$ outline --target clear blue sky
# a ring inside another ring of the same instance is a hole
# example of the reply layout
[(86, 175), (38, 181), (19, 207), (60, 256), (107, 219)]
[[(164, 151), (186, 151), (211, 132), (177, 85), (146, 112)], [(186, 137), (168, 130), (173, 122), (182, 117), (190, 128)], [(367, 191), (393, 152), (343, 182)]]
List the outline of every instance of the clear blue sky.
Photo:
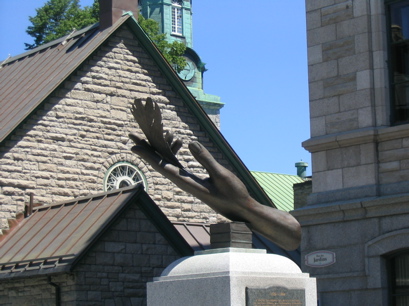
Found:
[[(296, 174), (295, 163), (302, 160), (310, 164), (307, 174), (311, 174), (310, 154), (302, 148), (301, 142), (309, 138), (308, 84), (307, 73), (305, 10), (304, 0), (260, 0), (256, 1), (234, 0), (211, 1), (207, 0), (193, 0), (193, 19), (194, 49), (205, 63), (208, 70), (204, 75), (204, 89), (206, 93), (220, 96), (225, 105), (221, 110), (221, 132), (239, 156), (250, 170), (290, 174)], [(14, 56), (24, 52), (24, 43), (32, 43), (33, 39), (24, 32), (30, 24), (28, 17), (36, 14), (35, 9), (44, 5), (45, 0), (0, 0), (0, 61), (4, 60), (10, 54)], [(94, 0), (80, 0), (81, 5), (91, 5)]]

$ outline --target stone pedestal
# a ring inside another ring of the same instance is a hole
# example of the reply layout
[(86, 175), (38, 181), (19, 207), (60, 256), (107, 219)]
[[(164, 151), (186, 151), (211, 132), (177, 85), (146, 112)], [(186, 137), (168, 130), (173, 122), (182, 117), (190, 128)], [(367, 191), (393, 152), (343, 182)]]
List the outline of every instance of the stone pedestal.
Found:
[(267, 254), (265, 250), (229, 247), (197, 252), (191, 257), (186, 257), (174, 262), (163, 272), (161, 277), (155, 278), (153, 282), (147, 283), (147, 290), (148, 306), (170, 306), (199, 305), (219, 306), (233, 305), (237, 306), (246, 305), (317, 305), (316, 286), (316, 281), (307, 274), (301, 272), (300, 268), (291, 260), (282, 256), (271, 254)]

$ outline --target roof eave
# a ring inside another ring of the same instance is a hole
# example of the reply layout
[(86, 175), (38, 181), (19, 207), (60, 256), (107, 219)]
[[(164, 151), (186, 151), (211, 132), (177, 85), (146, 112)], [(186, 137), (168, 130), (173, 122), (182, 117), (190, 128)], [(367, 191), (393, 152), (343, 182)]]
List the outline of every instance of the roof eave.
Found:
[[(27, 265), (32, 262), (46, 260), (44, 259), (29, 259), (19, 262), (11, 262), (4, 265), (13, 267), (0, 272), (0, 281), (18, 278), (45, 275), (52, 275), (71, 272), (74, 272), (77, 265), (86, 255), (91, 248), (96, 245), (102, 236), (107, 233), (126, 210), (132, 205), (137, 206), (152, 223), (168, 242), (178, 255), (183, 256), (192, 256), (194, 251), (165, 215), (144, 190), (142, 185), (138, 185), (109, 192), (97, 194), (90, 196), (93, 198), (103, 197), (113, 193), (128, 193), (131, 195), (115, 209), (114, 213), (95, 231), (84, 247), (76, 251), (75, 254), (60, 256), (66, 258), (65, 262), (60, 262), (59, 258), (57, 264), (53, 261), (54, 266), (46, 267), (34, 266), (27, 269)], [(89, 197), (73, 199), (77, 202), (84, 200), (89, 200)], [(51, 206), (58, 206), (64, 203), (70, 203), (66, 201), (54, 204)], [(39, 207), (37, 209), (45, 209), (48, 207)]]
[(102, 235), (106, 233), (109, 229), (118, 219), (125, 210), (131, 205), (137, 205), (145, 214), (148, 219), (151, 220), (154, 225), (179, 255), (184, 256), (188, 256), (193, 254), (193, 250), (175, 228), (165, 215), (144, 190), (142, 185), (138, 185), (137, 187), (132, 186), (123, 190), (136, 189), (136, 190), (132, 197), (123, 205), (120, 208), (95, 234), (85, 248), (80, 251), (70, 265), (68, 270), (73, 271), (76, 266), (87, 253), (88, 250), (93, 247)]
[[(29, 115), (36, 109), (40, 106), (42, 102), (50, 96), (50, 94), (56, 90), (73, 72), (77, 70), (80, 65), (87, 59), (106, 41), (112, 33), (116, 31), (130, 16), (129, 15), (124, 18), (118, 20), (115, 25), (102, 31), (103, 35), (105, 35), (105, 39), (101, 39), (98, 44), (97, 44), (84, 55), (81, 60), (79, 60), (66, 71), (63, 77), (62, 77), (51, 87), (49, 89), (46, 94), (43, 95), (43, 97), (33, 104), (32, 108), (27, 112), (27, 116), (16, 122), (13, 127), (9, 130), (7, 134), (0, 138), (0, 146), (14, 130), (24, 122), (28, 115)], [(44, 48), (49, 47), (64, 41), (65, 37), (40, 47), (16, 57), (9, 60), (6, 64), (8, 64), (25, 56), (27, 56), (34, 52), (39, 52)], [(97, 26), (99, 24), (96, 24), (85, 29), (89, 30), (92, 28)], [(80, 34), (84, 31), (79, 31)]]
[[(29, 56), (32, 54), (36, 53), (53, 46), (58, 45), (66, 40), (70, 35), (67, 35), (60, 38), (44, 44), (33, 49), (27, 51), (21, 54), (14, 56), (12, 56), (4, 61), (3, 61), (2, 65), (7, 65), (22, 58)], [(90, 30), (99, 26), (99, 22), (89, 26), (75, 32), (75, 33), (71, 38), (81, 35), (86, 32)]]

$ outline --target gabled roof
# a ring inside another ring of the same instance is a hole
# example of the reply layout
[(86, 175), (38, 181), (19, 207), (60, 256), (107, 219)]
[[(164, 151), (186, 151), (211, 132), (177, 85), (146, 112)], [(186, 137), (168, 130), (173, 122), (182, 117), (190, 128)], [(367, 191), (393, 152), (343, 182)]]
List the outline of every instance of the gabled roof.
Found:
[[(34, 208), (33, 214), (19, 223), (0, 243), (0, 279), (38, 275), (61, 273), (72, 271), (76, 264), (121, 215), (130, 205), (136, 205), (154, 225), (174, 249), (178, 253), (182, 256), (188, 256), (193, 255), (193, 251), (210, 249), (210, 232), (208, 224), (200, 224), (176, 222), (172, 224), (143, 189), (142, 185), (139, 185), (87, 197)], [(259, 249), (266, 249), (268, 253), (272, 253), (286, 256), (299, 264), (300, 256), (298, 251), (286, 252), (267, 239), (258, 234), (253, 232), (253, 247)]]
[(68, 40), (62, 38), (10, 59), (0, 67), (0, 106), (1, 110), (0, 117), (0, 143), (53, 91), (72, 73), (77, 69), (80, 64), (98, 48), (101, 44), (116, 28), (110, 28), (100, 32), (97, 26), (95, 25), (77, 32)]
[(142, 185), (91, 196), (35, 208), (32, 215), (20, 222), (17, 228), (11, 231), (0, 244), (0, 279), (5, 278), (31, 275), (36, 274), (49, 274), (70, 271), (86, 252), (110, 226), (126, 208), (133, 204), (138, 206), (173, 247), (182, 256), (192, 255), (192, 249), (158, 207), (144, 191)]
[(256, 179), (261, 186), (274, 203), (278, 209), (285, 211), (290, 211), (294, 209), (294, 197), (293, 186), (294, 184), (304, 182), (303, 179), (296, 175), (279, 174), (273, 173), (255, 171), (251, 171), (251, 173)]
[(212, 122), (187, 88), (179, 78), (176, 73), (164, 58), (154, 44), (144, 32), (130, 13), (126, 13), (111, 27), (100, 32), (98, 24), (84, 29), (75, 33), (69, 38), (62, 38), (23, 54), (10, 59), (0, 67), (0, 127), (0, 144), (56, 89), (108, 39), (119, 27), (127, 26), (152, 58), (174, 89), (184, 101), (186, 105), (205, 130), (212, 141), (229, 161), (249, 190), (253, 197), (263, 204), (275, 207), (271, 200), (257, 182)]

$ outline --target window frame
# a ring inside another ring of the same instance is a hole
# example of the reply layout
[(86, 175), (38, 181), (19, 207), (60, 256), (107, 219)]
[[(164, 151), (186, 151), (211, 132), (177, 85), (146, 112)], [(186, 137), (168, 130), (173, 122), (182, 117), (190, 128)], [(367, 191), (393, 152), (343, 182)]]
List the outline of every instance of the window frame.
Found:
[(171, 25), (171, 33), (172, 35), (183, 36), (183, 2), (179, 0), (172, 0), (171, 11), (171, 20), (172, 24)]
[[(143, 184), (145, 191), (147, 191), (147, 182), (145, 177), (142, 171), (135, 165), (131, 163), (124, 161), (119, 162), (115, 163), (106, 171), (105, 176), (103, 182), (103, 187), (105, 192), (114, 190), (135, 185)], [(114, 171), (122, 167), (127, 167), (127, 173), (118, 174), (118, 173)], [(128, 174), (128, 168), (134, 170), (132, 178)], [(126, 186), (121, 187), (122, 183), (128, 184)], [(134, 175), (138, 180), (132, 179)], [(111, 180), (118, 179), (114, 181)]]
[[(409, 0), (385, 0), (385, 11), (387, 32), (388, 58), (388, 74), (389, 78), (390, 118), (390, 124), (393, 125), (409, 124), (409, 79), (401, 83), (397, 82), (395, 78), (396, 64), (397, 59), (392, 55), (398, 52), (404, 50), (405, 46), (409, 49), (409, 38), (407, 44), (403, 44), (402, 43), (403, 47), (399, 49), (395, 47), (397, 45), (393, 43), (392, 32), (392, 13), (393, 7), (399, 4), (403, 4), (407, 3), (409, 6)], [(406, 85), (406, 92), (405, 99), (406, 103), (402, 104), (397, 104), (397, 89), (400, 84)], [(399, 105), (406, 106), (406, 113), (404, 110), (400, 110)], [(407, 62), (405, 66), (409, 66), (409, 58), (405, 61), (405, 59), (401, 60)]]
[[(406, 297), (409, 302), (409, 284), (406, 286), (397, 286), (396, 267), (398, 257), (399, 258), (408, 257), (408, 264), (409, 262), (409, 249), (405, 249), (388, 256), (387, 261), (388, 278), (389, 286), (389, 301), (390, 305), (397, 305), (397, 297), (402, 296)], [(406, 269), (407, 271), (407, 275), (409, 275), (409, 264)]]

